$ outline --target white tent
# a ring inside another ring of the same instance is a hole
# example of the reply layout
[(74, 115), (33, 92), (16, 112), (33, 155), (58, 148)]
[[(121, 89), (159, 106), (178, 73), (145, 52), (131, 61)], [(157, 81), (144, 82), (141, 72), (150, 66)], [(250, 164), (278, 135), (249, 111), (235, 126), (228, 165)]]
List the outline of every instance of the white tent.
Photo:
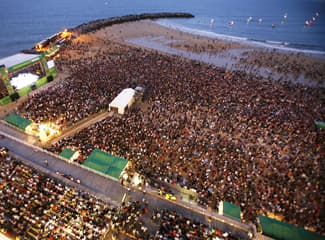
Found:
[(109, 105), (109, 111), (114, 110), (118, 112), (120, 114), (124, 114), (126, 109), (130, 108), (134, 101), (135, 90), (131, 88), (126, 88), (128, 89), (124, 89), (118, 96), (117, 95), (114, 99)]

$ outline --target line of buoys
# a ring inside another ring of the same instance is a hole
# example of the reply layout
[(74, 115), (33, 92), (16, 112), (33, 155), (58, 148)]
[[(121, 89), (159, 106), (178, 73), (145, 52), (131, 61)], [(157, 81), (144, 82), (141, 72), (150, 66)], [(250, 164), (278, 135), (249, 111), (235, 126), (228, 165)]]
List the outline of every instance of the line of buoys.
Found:
[(316, 21), (316, 20), (319, 15), (319, 14), (317, 11), (315, 14), (315, 16), (314, 16), (310, 19), (305, 21), (304, 25), (305, 27), (309, 27), (313, 25)]
[[(314, 18), (313, 16), (310, 20), (306, 20), (304, 24), (305, 27), (309, 27), (309, 26), (313, 25), (320, 13), (316, 12)], [(282, 18), (281, 23), (282, 24), (284, 24), (288, 18), (288, 13), (285, 13)], [(246, 23), (248, 24), (252, 22), (254, 17), (250, 16), (246, 19)], [(211, 18), (210, 23), (210, 27), (213, 27), (215, 23), (215, 19), (213, 18)], [(232, 27), (235, 25), (234, 19), (229, 22), (229, 26)], [(260, 24), (264, 21), (262, 20), (264, 19), (260, 18), (256, 21)], [(273, 22), (271, 25), (271, 28), (275, 28), (276, 26)]]

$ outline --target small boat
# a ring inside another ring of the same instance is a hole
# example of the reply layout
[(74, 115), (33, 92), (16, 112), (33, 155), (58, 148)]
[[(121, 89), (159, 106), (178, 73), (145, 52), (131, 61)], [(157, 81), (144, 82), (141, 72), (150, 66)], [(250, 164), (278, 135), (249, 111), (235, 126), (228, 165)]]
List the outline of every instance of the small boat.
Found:
[(287, 15), (288, 17), (287, 13), (285, 13), (281, 21), (281, 24), (284, 24), (287, 19)]
[(311, 26), (313, 23), (313, 21), (311, 20), (306, 20), (304, 26), (307, 27)]
[(234, 21), (230, 21), (229, 25), (232, 27), (233, 27), (234, 23)]

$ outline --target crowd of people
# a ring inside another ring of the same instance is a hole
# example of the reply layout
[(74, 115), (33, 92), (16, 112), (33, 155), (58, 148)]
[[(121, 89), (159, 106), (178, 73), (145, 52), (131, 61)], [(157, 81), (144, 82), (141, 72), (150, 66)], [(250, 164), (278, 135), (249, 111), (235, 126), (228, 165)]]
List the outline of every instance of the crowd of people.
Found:
[(1, 76), (0, 77), (0, 99), (1, 99), (8, 95), (8, 92), (6, 87)]
[(307, 82), (309, 80), (314, 80), (318, 82), (322, 86), (324, 86), (325, 72), (325, 61), (322, 61), (316, 57), (307, 56), (301, 53), (284, 53), (280, 51), (260, 51), (246, 51), (247, 57), (241, 59), (241, 63), (245, 63), (247, 65), (254, 65), (254, 66), (270, 68), (279, 73), (283, 73), (290, 74), (297, 78), (301, 75), (303, 75)]
[(25, 68), (17, 70), (13, 72), (9, 73), (9, 79), (11, 79), (17, 77), (21, 74), (28, 73), (32, 73), (30, 74), (36, 75), (40, 78), (45, 76), (45, 71), (44, 73), (43, 67), (40, 62), (38, 62), (31, 65), (27, 67), (29, 68)]
[[(120, 87), (111, 85), (110, 76), (106, 75), (95, 74), (91, 64), (80, 65), (66, 59), (67, 60), (64, 65), (72, 65), (76, 66), (72, 70), (72, 77), (68, 77), (62, 82), (56, 84), (44, 91), (31, 95), (28, 101), (18, 107), (18, 111), (22, 108), (24, 117), (31, 119), (35, 122), (53, 122), (63, 127), (68, 127), (75, 123), (96, 113), (103, 109), (107, 109), (110, 101), (116, 92)], [(102, 65), (97, 65), (98, 71), (105, 71), (106, 66)], [(96, 60), (94, 59), (88, 59), (89, 63)], [(59, 61), (58, 68), (62, 66)], [(85, 82), (85, 79), (90, 80)]]
[(0, 159), (0, 229), (8, 235), (17, 239), (98, 239), (108, 230), (110, 222), (109, 219), (116, 211), (114, 208), (96, 197), (68, 186), (35, 170), (23, 164), (14, 158), (7, 154), (1, 154)]
[(218, 41), (220, 40), (201, 38), (203, 37), (197, 37), (196, 39), (188, 41), (176, 41), (169, 44), (168, 45), (174, 48), (196, 53), (207, 53), (220, 58), (236, 60), (237, 63), (233, 65), (229, 63), (228, 65), (236, 69), (241, 69), (254, 74), (253, 70), (261, 68), (268, 69), (271, 74), (267, 77), (272, 77), (274, 73), (287, 75), (280, 79), (285, 80), (289, 80), (294, 81), (303, 75), (304, 84), (310, 84), (310, 81), (315, 82), (319, 86), (324, 86), (325, 72), (325, 62), (323, 56), (309, 55), (299, 52), (293, 52), (282, 50), (259, 48), (234, 42)]
[[(175, 41), (167, 45), (175, 49), (185, 50), (190, 53), (200, 53), (203, 57), (205, 52), (210, 54), (208, 55), (219, 59), (219, 65), (223, 65), (225, 60), (227, 65), (231, 69), (242, 70), (252, 74), (262, 74), (271, 79), (278, 79), (296, 82), (297, 78), (305, 84), (324, 87), (325, 67), (324, 56), (309, 55), (299, 52), (289, 52), (289, 51), (255, 47), (234, 42), (221, 41), (214, 39), (207, 39), (202, 37), (198, 37), (187, 42), (186, 37), (184, 41)], [(267, 71), (265, 72), (257, 72), (261, 67)], [(202, 57), (204, 61), (210, 62), (211, 60)]]
[(152, 220), (159, 225), (159, 229), (155, 234), (154, 239), (203, 239), (207, 240), (220, 239), (238, 239), (232, 236), (227, 232), (222, 232), (219, 230), (212, 227), (208, 227), (208, 226), (199, 222), (192, 221), (185, 217), (178, 215), (176, 212), (163, 209), (157, 209), (152, 216)]
[(48, 149), (58, 154), (66, 147), (78, 150), (81, 154), (77, 161), (82, 162), (95, 147), (130, 160), (137, 172), (150, 179), (157, 179), (195, 190), (199, 196), (199, 203), (216, 209), (220, 201), (229, 201), (241, 207), (245, 220), (254, 222), (259, 214), (273, 214), (288, 222), (322, 232), (325, 226), (321, 214), (324, 204), (324, 187), (321, 174), (324, 162), (324, 131), (315, 127), (314, 120), (325, 120), (324, 89), (267, 80), (238, 71), (227, 72), (223, 69), (174, 56), (127, 46), (105, 40), (75, 42), (63, 50), (57, 64), (59, 69), (71, 72), (71, 76), (50, 89), (33, 96), (17, 108), (18, 113), (35, 121), (55, 120), (64, 127), (72, 124), (99, 111), (107, 109), (109, 102), (122, 90), (127, 87), (140, 86), (145, 87), (147, 93), (143, 102), (135, 106), (122, 117), (112, 116), (54, 144)]
[[(4, 233), (8, 236), (18, 239), (44, 239), (53, 240), (58, 239), (62, 240), (89, 239), (103, 239), (104, 236), (111, 237), (118, 239), (123, 236), (132, 239), (170, 239), (171, 229), (168, 232), (165, 227), (167, 219), (172, 217), (178, 224), (178, 229), (182, 229), (181, 234), (185, 236), (178, 239), (205, 239), (202, 234), (212, 234), (212, 228), (200, 223), (194, 222), (175, 213), (170, 213), (166, 210), (161, 210), (159, 214), (160, 221), (157, 220), (158, 213), (155, 213), (154, 221), (150, 221), (149, 204), (144, 198), (142, 201), (125, 201), (119, 206), (114, 206), (84, 191), (71, 187), (60, 181), (52, 178), (22, 163), (10, 155), (5, 148), (0, 147), (0, 233)], [(195, 225), (206, 232), (193, 232)], [(213, 229), (213, 234), (217, 233), (222, 236), (222, 232)], [(230, 239), (227, 233), (223, 239)], [(188, 233), (195, 237), (187, 237)], [(147, 223), (144, 222), (147, 217)]]

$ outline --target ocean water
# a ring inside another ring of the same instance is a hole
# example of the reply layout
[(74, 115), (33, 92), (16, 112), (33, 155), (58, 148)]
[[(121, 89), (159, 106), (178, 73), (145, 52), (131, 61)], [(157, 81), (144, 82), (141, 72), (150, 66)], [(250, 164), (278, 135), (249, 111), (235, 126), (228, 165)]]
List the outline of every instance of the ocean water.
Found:
[[(18, 52), (23, 49), (29, 48), (41, 40), (63, 29), (73, 27), (85, 22), (101, 18), (149, 12), (176, 12), (180, 11), (193, 13), (196, 17), (192, 19), (178, 19), (158, 20), (160, 24), (203, 35), (242, 41), (248, 41), (271, 47), (293, 48), (302, 51), (314, 51), (325, 54), (325, 0), (192, 0), (166, 0), (162, 1), (152, 0), (55, 0), (48, 1), (36, 0), (24, 1), (20, 0), (1, 0), (0, 23), (1, 28), (0, 41), (0, 57), (4, 57)], [(315, 18), (312, 25), (308, 27), (303, 26), (306, 20), (311, 20)], [(229, 25), (230, 21), (234, 22), (233, 27)], [(252, 17), (251, 21), (247, 23), (248, 17)], [(262, 17), (262, 22), (257, 21)], [(273, 23), (275, 27), (271, 28)]]

